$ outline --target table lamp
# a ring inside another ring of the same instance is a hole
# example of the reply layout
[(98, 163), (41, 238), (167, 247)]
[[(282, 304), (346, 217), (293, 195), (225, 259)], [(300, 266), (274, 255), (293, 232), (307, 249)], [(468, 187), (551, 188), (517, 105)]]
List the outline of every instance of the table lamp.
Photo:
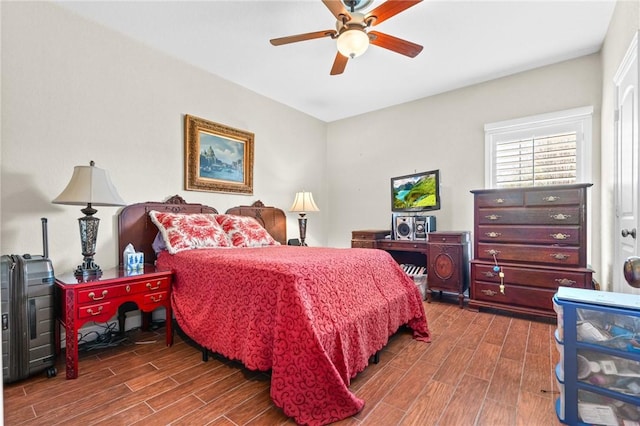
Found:
[(90, 161), (90, 166), (75, 166), (73, 174), (68, 184), (61, 194), (51, 202), (55, 204), (72, 205), (87, 205), (81, 211), (85, 216), (78, 219), (80, 232), (82, 252), (84, 258), (83, 263), (76, 268), (75, 276), (91, 276), (101, 275), (102, 271), (99, 266), (95, 264), (94, 259), (99, 222), (99, 218), (92, 216), (98, 211), (92, 206), (121, 206), (126, 204), (119, 195), (106, 170), (95, 167), (94, 161)]
[(305, 240), (306, 236), (306, 225), (307, 221), (306, 214), (308, 212), (317, 212), (319, 210), (313, 199), (312, 192), (296, 192), (294, 201), (290, 211), (299, 213), (298, 224), (299, 222), (300, 246), (306, 246)]

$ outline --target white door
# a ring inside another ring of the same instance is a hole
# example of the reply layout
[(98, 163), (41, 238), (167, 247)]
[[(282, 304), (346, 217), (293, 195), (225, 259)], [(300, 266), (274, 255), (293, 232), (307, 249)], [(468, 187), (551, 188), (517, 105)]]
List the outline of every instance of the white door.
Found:
[(638, 198), (639, 183), (638, 168), (638, 69), (638, 47), (636, 34), (614, 78), (616, 102), (616, 169), (615, 190), (616, 216), (614, 232), (615, 252), (613, 267), (613, 291), (618, 292), (640, 294), (640, 289), (636, 289), (628, 285), (624, 278), (622, 270), (625, 259), (630, 256), (638, 256), (639, 223)]

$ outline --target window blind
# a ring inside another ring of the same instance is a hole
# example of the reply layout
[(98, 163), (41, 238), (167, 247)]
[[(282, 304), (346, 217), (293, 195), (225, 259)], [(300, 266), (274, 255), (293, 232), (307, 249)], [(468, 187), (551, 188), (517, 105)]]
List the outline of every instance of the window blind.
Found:
[(577, 131), (515, 140), (495, 142), (495, 182), (497, 188), (570, 184), (577, 182)]

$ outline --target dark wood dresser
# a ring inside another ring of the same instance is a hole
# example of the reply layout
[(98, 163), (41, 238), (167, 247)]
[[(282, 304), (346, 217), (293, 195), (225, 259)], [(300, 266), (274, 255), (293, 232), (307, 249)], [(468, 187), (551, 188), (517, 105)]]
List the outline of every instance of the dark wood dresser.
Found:
[[(592, 288), (592, 271), (586, 264), (587, 239), (586, 232), (586, 214), (587, 190), (591, 183), (559, 186), (490, 190), (474, 190), (474, 257), (471, 264), (470, 308), (488, 307), (523, 313), (555, 317), (552, 299), (559, 286)], [(502, 284), (498, 271), (493, 269), (497, 265), (504, 275)]]

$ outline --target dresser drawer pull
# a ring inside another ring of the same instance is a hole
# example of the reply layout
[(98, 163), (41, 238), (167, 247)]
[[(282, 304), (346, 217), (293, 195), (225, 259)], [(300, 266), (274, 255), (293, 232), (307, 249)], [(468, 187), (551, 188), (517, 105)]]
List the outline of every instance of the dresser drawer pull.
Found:
[(548, 197), (544, 197), (543, 200), (549, 202), (554, 202), (559, 200), (561, 198), (557, 196), (546, 196)]
[(499, 219), (502, 217), (499, 215), (492, 214), (490, 215), (485, 216), (486, 219), (494, 221)]
[(160, 288), (161, 281), (157, 281), (156, 285), (154, 288), (151, 283), (147, 283), (146, 286), (149, 290), (156, 290)]
[(485, 235), (490, 238), (497, 238), (501, 236), (502, 234), (498, 232), (489, 232), (485, 233)]
[(158, 296), (152, 296), (150, 297), (153, 303), (158, 303), (163, 300), (162, 294)]
[(484, 289), (480, 291), (487, 296), (494, 296), (498, 293), (495, 291), (487, 289)]
[(103, 307), (104, 306), (99, 306), (97, 312), (94, 312), (92, 308), (88, 308), (86, 312), (93, 316), (97, 316), (97, 315), (101, 314)]
[(97, 298), (94, 292), (90, 292), (88, 295), (89, 298), (95, 301), (104, 299), (108, 293), (108, 289), (107, 291), (106, 289), (102, 291), (102, 296)]
[(576, 282), (577, 281), (566, 278), (559, 278), (554, 280), (560, 285), (563, 286), (572, 286), (576, 284)]
[(506, 201), (505, 200), (501, 198), (497, 198), (496, 200), (495, 198), (495, 203), (498, 204), (502, 204)]
[(553, 253), (549, 255), (556, 260), (565, 260), (569, 258), (570, 256), (566, 254), (562, 253)]
[(129, 286), (128, 284), (125, 288), (125, 289), (128, 294), (131, 290), (130, 284)]
[(566, 239), (570, 238), (571, 234), (557, 233), (555, 234), (550, 234), (551, 237), (556, 240), (566, 240)]
[(497, 275), (490, 271), (487, 271), (483, 272), (483, 275), (488, 278), (492, 278), (496, 276)]
[(487, 249), (489, 250), (485, 250), (485, 251), (488, 255), (495, 256), (499, 254), (500, 252), (500, 251), (493, 249)]
[(571, 218), (571, 215), (564, 214), (560, 213), (554, 215), (550, 215), (550, 217), (556, 220), (565, 220)]

